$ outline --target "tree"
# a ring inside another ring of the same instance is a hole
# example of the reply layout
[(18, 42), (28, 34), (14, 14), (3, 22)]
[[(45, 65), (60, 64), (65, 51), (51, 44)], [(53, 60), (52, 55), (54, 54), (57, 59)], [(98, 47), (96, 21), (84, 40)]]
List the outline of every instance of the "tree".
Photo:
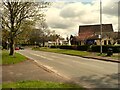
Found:
[(73, 39), (74, 37), (72, 34), (70, 37), (70, 42), (72, 46), (74, 43)]
[(21, 25), (21, 29), (23, 32), (16, 37), (15, 45), (16, 44), (28, 44), (29, 42), (30, 33), (32, 32), (35, 26), (35, 22), (33, 21), (28, 20), (24, 21), (25, 22)]
[(8, 31), (9, 33), (9, 38), (8, 36), (10, 45), (10, 51), (9, 55), (13, 55), (14, 53), (14, 42), (16, 37), (24, 31), (21, 28), (21, 27), (25, 20), (30, 20), (32, 21), (36, 19), (39, 19), (39, 17), (43, 17), (45, 15), (40, 13), (41, 8), (45, 8), (50, 4), (46, 2), (33, 3), (35, 2), (20, 2), (20, 0), (17, 1), (19, 2), (11, 2), (10, 0), (6, 0), (6, 1), (1, 2), (3, 3), (4, 12), (3, 10), (2, 21), (2, 27), (3, 29)]

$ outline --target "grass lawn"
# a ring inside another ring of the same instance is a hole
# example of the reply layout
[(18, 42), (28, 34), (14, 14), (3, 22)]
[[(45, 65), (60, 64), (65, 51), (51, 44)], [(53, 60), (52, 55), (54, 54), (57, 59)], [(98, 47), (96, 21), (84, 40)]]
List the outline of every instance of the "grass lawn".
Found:
[(4, 83), (2, 84), (2, 88), (79, 88), (81, 90), (85, 90), (85, 89), (77, 85), (68, 84), (60, 83), (53, 82), (41, 81), (22, 81), (20, 82), (16, 82), (8, 83)]
[(58, 53), (71, 55), (82, 56), (86, 56), (90, 54), (89, 52), (83, 51), (71, 50), (65, 49), (53, 48), (41, 47), (42, 48), (36, 47), (38, 48), (33, 48), (33, 50), (37, 50), (51, 52)]
[(7, 63), (7, 65), (10, 64), (15, 64), (23, 61), (27, 59), (26, 57), (20, 54), (15, 52), (13, 56), (9, 56), (9, 51), (5, 50), (2, 50), (2, 63), (0, 60), (1, 63), (0, 64), (6, 65)]

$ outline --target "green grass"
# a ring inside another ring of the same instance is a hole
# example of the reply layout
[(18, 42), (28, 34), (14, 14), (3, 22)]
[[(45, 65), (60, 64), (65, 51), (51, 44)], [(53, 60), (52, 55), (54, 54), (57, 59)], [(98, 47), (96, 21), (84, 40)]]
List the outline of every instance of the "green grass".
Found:
[[(108, 54), (105, 53), (101, 54), (99, 53), (95, 53), (84, 51), (73, 50), (65, 49), (54, 48), (42, 47), (39, 48), (39, 47), (34, 48), (36, 47), (32, 48), (34, 50), (38, 50), (42, 51), (51, 52), (58, 53), (71, 55), (78, 56), (95, 56), (108, 57), (106, 55)], [(116, 59), (120, 58), (120, 55), (112, 55), (111, 58)]]
[(6, 65), (11, 64), (15, 64), (23, 61), (27, 59), (26, 57), (20, 54), (15, 52), (13, 56), (9, 56), (9, 52), (7, 50), (3, 50), (2, 53), (2, 60), (1, 64), (5, 65), (8, 64)]
[(77, 85), (68, 84), (62, 83), (51, 82), (43, 81), (22, 81), (20, 82), (16, 82), (8, 83), (4, 83), (2, 84), (2, 88), (80, 88), (80, 90), (85, 90), (83, 88)]
[(37, 50), (51, 52), (58, 53), (71, 55), (80, 56), (86, 56), (90, 54), (89, 52), (84, 51), (70, 50), (66, 49), (52, 48), (42, 47), (40, 48), (33, 48), (33, 50)]
[(106, 53), (101, 53), (103, 54), (97, 53), (95, 54), (98, 56), (100, 56), (105, 57), (106, 55)]
[(107, 57), (111, 57), (111, 59), (119, 59), (120, 57), (120, 55), (118, 54), (114, 55), (114, 54), (111, 56), (107, 56), (107, 54), (105, 53), (99, 54), (101, 53), (96, 53), (96, 56)]
[(112, 55), (112, 58), (115, 59), (120, 59), (120, 54), (116, 54), (118, 55)]

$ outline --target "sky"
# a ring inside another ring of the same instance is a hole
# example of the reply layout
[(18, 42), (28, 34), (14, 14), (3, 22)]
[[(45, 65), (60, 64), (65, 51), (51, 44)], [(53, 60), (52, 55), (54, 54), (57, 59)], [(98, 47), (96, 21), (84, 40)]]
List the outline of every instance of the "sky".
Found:
[[(48, 25), (51, 30), (55, 30), (55, 32), (59, 34), (63, 37), (66, 38), (67, 36), (74, 35), (78, 35), (79, 26), (82, 25), (87, 25), (100, 24), (100, 0), (68, 0), (51, 0), (53, 1), (52, 6), (51, 6), (45, 11), (46, 17), (46, 21)], [(118, 31), (118, 0), (112, 1), (114, 0), (102, 0), (102, 23), (105, 24), (112, 24), (113, 26), (114, 31)]]
[[(43, 0), (46, 1), (52, 2), (52, 5), (48, 8), (44, 10), (44, 11), (46, 15), (46, 21), (48, 25), (49, 29), (53, 31), (53, 30), (58, 34), (65, 38), (68, 36), (69, 37), (71, 35), (78, 35), (79, 26), (82, 25), (89, 25), (100, 24), (100, 0)], [(113, 25), (113, 29), (114, 31), (118, 31), (118, 1), (120, 1), (120, 0), (101, 0), (102, 2), (102, 23), (105, 24), (111, 24)], [(39, 2), (41, 0), (35, 0)], [(28, 1), (30, 0), (25, 0)]]

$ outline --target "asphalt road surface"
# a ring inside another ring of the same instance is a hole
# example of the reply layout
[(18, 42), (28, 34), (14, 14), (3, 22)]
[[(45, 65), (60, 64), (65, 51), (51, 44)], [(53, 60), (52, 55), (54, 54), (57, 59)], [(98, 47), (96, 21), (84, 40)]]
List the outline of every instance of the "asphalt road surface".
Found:
[(42, 65), (48, 69), (51, 70), (60, 75), (71, 80), (72, 80), (78, 84), (88, 88), (118, 88), (118, 63), (102, 61), (93, 59), (82, 58), (80, 57), (67, 55), (54, 53), (48, 52), (38, 51), (34, 51), (29, 49), (25, 49), (25, 50), (16, 51), (30, 58), (31, 59), (36, 60), (34, 61), (41, 65)]

